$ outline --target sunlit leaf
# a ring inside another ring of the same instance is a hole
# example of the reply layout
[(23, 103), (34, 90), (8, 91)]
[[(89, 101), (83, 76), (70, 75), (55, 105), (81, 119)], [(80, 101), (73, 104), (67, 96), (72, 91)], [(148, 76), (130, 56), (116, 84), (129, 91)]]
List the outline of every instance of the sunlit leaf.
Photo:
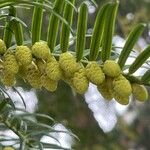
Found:
[(103, 33), (102, 44), (102, 48), (101, 57), (103, 62), (104, 62), (108, 59), (110, 59), (111, 52), (112, 46), (112, 40), (114, 32), (115, 24), (116, 16), (118, 8), (118, 3), (112, 3), (109, 8), (106, 12), (106, 15), (104, 21), (104, 28)]
[(88, 8), (86, 3), (82, 3), (80, 7), (79, 14), (78, 13), (78, 18), (77, 33), (76, 48), (76, 53), (77, 61), (80, 61), (81, 60), (83, 56), (83, 52), (85, 48), (85, 43), (86, 37), (85, 37), (87, 29), (87, 24), (88, 12)]
[(131, 65), (129, 68), (129, 73), (132, 74), (133, 73), (141, 67), (150, 56), (150, 46), (148, 46), (144, 51), (143, 49), (143, 53), (142, 51), (139, 55)]
[[(53, 14), (50, 15), (50, 16), (48, 28), (47, 41), (48, 46), (49, 46), (51, 51), (53, 51), (56, 44), (56, 41), (58, 33), (58, 29), (60, 20)], [(59, 14), (61, 14), (64, 4), (64, 1), (61, 2), (61, 4), (59, 0), (56, 0), (54, 6), (53, 10), (57, 12)]]
[(127, 38), (126, 42), (121, 53), (119, 57), (118, 64), (120, 65), (121, 69), (124, 67), (126, 61), (130, 54), (130, 53), (132, 50), (137, 41), (138, 41), (139, 37), (142, 33), (144, 29), (145, 25), (143, 24), (137, 24), (139, 25), (135, 26), (136, 27), (132, 30)]
[[(31, 28), (32, 34), (32, 44), (34, 44), (36, 42), (40, 41), (41, 37), (42, 24), (43, 14), (43, 8), (40, 7), (40, 9), (37, 5), (36, 7), (35, 5), (33, 14), (32, 19), (32, 30)], [(44, 0), (35, 0), (38, 2), (42, 4)]]
[(110, 9), (109, 8), (111, 4), (109, 3), (108, 3), (104, 5), (100, 10), (97, 15), (94, 26), (93, 33), (91, 40), (90, 49), (90, 60), (96, 60), (96, 59), (98, 55), (100, 46), (102, 39), (104, 25), (105, 15), (106, 11)]
[[(60, 47), (62, 52), (66, 52), (68, 49), (69, 45), (70, 31), (66, 25), (67, 24), (62, 23), (61, 31), (60, 36)], [(65, 3), (64, 16), (64, 17), (70, 26), (72, 25), (73, 18), (73, 14), (74, 10), (73, 12), (73, 7), (67, 3), (66, 5)], [(68, 2), (72, 3), (72, 5), (74, 4), (75, 0), (71, 0)]]

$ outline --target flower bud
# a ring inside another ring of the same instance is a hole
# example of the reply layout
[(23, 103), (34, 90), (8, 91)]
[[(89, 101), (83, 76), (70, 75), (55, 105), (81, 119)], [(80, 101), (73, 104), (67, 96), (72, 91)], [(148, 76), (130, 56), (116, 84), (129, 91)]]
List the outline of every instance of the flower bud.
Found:
[(14, 74), (9, 74), (9, 73), (4, 71), (3, 74), (2, 79), (2, 83), (6, 86), (10, 87), (14, 85), (15, 85), (16, 81), (15, 76)]
[(123, 105), (125, 105), (129, 104), (129, 97), (127, 96), (121, 96), (116, 93), (114, 95), (114, 99), (119, 103)]
[(120, 75), (121, 74), (121, 70), (120, 67), (115, 61), (111, 60), (107, 60), (104, 64), (103, 67), (103, 71), (105, 74), (106, 75), (110, 77), (116, 77)]
[(47, 75), (51, 80), (55, 80), (56, 81), (60, 80), (62, 75), (60, 74), (62, 74), (61, 69), (59, 66), (59, 64), (56, 60), (55, 58), (54, 60), (50, 61), (46, 64), (46, 70), (45, 70)]
[(120, 79), (113, 82), (114, 90), (114, 92), (118, 94), (123, 97), (129, 97), (131, 95), (132, 91), (131, 85), (129, 81), (125, 78), (126, 79), (121, 79), (120, 81)]
[(17, 46), (16, 49), (15, 55), (17, 60), (23, 65), (26, 65), (31, 64), (32, 60), (32, 54), (30, 49), (26, 46)]
[(9, 74), (14, 74), (18, 73), (19, 67), (19, 66), (14, 55), (10, 53), (7, 53), (4, 57), (4, 62), (3, 63), (5, 72), (7, 72)]
[(42, 85), (41, 84), (41, 74), (37, 67), (33, 62), (32, 65), (31, 63), (28, 67), (27, 65), (27, 69), (26, 78), (27, 80), (33, 88), (40, 89)]
[(103, 97), (107, 100), (112, 100), (113, 98), (113, 86), (112, 85), (113, 79), (109, 77), (106, 77), (103, 83), (97, 86), (98, 91), (100, 92)]
[(68, 52), (64, 52), (66, 53), (63, 53), (60, 55), (59, 62), (60, 67), (64, 72), (66, 75), (66, 76), (70, 77), (74, 76), (73, 75), (78, 69), (77, 65), (76, 60), (73, 56), (73, 55)]
[(83, 94), (87, 91), (89, 84), (89, 82), (86, 76), (86, 73), (85, 68), (80, 69), (79, 71), (75, 72), (73, 77), (72, 80), (73, 87), (77, 93), (82, 94)]
[(101, 84), (105, 79), (105, 77), (104, 73), (103, 73), (101, 68), (97, 63), (93, 61), (94, 62), (90, 62), (86, 67), (86, 74), (88, 79), (93, 83), (97, 85)]
[(51, 54), (50, 50), (46, 42), (42, 41), (43, 42), (36, 42), (32, 47), (32, 54), (36, 57), (42, 59), (47, 60), (48, 58)]
[(148, 93), (146, 88), (142, 85), (140, 85), (135, 83), (133, 84), (132, 85), (132, 92), (134, 97), (139, 101), (143, 102), (147, 100), (148, 98)]
[(4, 54), (6, 51), (6, 46), (3, 40), (0, 39), (0, 54)]
[(58, 83), (58, 81), (51, 80), (46, 74), (43, 74), (41, 77), (42, 86), (49, 91), (53, 92), (56, 91)]

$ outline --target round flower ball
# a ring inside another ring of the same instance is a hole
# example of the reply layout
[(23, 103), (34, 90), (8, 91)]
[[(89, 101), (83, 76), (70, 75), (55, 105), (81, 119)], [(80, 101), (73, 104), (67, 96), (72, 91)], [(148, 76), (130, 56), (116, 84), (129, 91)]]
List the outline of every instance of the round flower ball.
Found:
[(106, 75), (110, 77), (116, 77), (120, 75), (121, 74), (121, 70), (120, 67), (115, 61), (111, 60), (107, 60), (104, 64), (103, 67), (103, 71), (105, 74)]

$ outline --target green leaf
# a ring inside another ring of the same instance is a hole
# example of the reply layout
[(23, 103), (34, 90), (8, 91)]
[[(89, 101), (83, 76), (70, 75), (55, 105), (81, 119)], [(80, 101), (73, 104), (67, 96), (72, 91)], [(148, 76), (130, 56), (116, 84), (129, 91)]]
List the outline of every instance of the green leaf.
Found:
[(80, 7), (79, 14), (78, 13), (78, 18), (77, 33), (76, 48), (76, 53), (77, 61), (80, 61), (81, 60), (83, 56), (83, 52), (85, 48), (86, 35), (87, 27), (88, 12), (88, 8), (86, 3), (82, 3)]
[(150, 56), (150, 46), (149, 46), (144, 50), (142, 51), (132, 64), (129, 68), (129, 73), (132, 74), (133, 73), (141, 67)]
[[(63, 24), (62, 22), (62, 25), (60, 37), (60, 47), (62, 52), (66, 52), (68, 50), (69, 44), (70, 31), (64, 22)], [(73, 11), (74, 13), (73, 9), (74, 10), (72, 6), (67, 3), (68, 4), (65, 4), (64, 14), (63, 18), (64, 17), (70, 26), (72, 25), (73, 17)], [(71, 0), (69, 1), (73, 4), (71, 5), (74, 5), (75, 1), (76, 0)]]
[(148, 70), (147, 70), (143, 76), (142, 75), (141, 81), (145, 83), (149, 82), (150, 80), (150, 69)]
[[(47, 42), (48, 46), (49, 46), (51, 51), (53, 51), (56, 44), (57, 37), (59, 24), (60, 20), (53, 14), (51, 14), (49, 21), (48, 29)], [(63, 6), (64, 6), (64, 0), (62, 0), (60, 3), (60, 0), (56, 0), (54, 6), (53, 10), (55, 11), (59, 14), (61, 14)]]
[(96, 6), (94, 7), (98, 7), (98, 5), (96, 1), (97, 0), (88, 0)]
[[(32, 34), (32, 45), (36, 42), (40, 41), (41, 35), (42, 26), (43, 12), (43, 8), (41, 7), (36, 6), (35, 5), (33, 14), (32, 19), (32, 30), (31, 28)], [(35, 0), (38, 2), (42, 4), (44, 0)]]
[(116, 3), (112, 3), (106, 13), (104, 24), (104, 28), (102, 42), (102, 49), (101, 58), (104, 63), (107, 59), (110, 59), (111, 52), (112, 46), (112, 41), (114, 32), (115, 24), (116, 17), (119, 3), (118, 2)]
[(104, 22), (105, 16), (106, 11), (110, 9), (109, 8), (111, 4), (109, 3), (108, 3), (104, 5), (98, 13), (94, 26), (93, 32), (91, 40), (90, 49), (90, 60), (96, 60), (96, 59), (98, 55), (101, 42), (103, 33)]
[(13, 6), (11, 5), (15, 6), (19, 4), (20, 5), (35, 6), (45, 9), (46, 11), (51, 13), (52, 14), (62, 22), (66, 24), (66, 25), (73, 35), (74, 35), (73, 28), (72, 30), (71, 25), (70, 27), (68, 23), (59, 13), (58, 14), (56, 10), (54, 10), (50, 4), (52, 3), (49, 2), (48, 4), (44, 3), (43, 4), (29, 0), (20, 0), (22, 1), (18, 0), (13, 1), (11, 0), (3, 0), (1, 1), (0, 2), (0, 8), (5, 8), (9, 6)]
[[(6, 22), (4, 32), (3, 39), (5, 43), (7, 48), (9, 48), (11, 46), (12, 36), (12, 29), (13, 25), (11, 21), (9, 20), (10, 21)], [(16, 15), (16, 11), (14, 7), (11, 6), (9, 9), (9, 14), (7, 15), (11, 16), (15, 16)]]
[(15, 38), (17, 45), (22, 45), (24, 40), (23, 35), (22, 25), (17, 21), (15, 20), (13, 20), (13, 29), (15, 36)]
[(121, 69), (124, 67), (126, 61), (130, 54), (130, 53), (132, 50), (135, 44), (138, 40), (139, 37), (142, 33), (144, 29), (145, 25), (143, 24), (138, 24), (130, 33), (128, 37), (121, 53), (119, 57), (118, 64), (120, 65)]

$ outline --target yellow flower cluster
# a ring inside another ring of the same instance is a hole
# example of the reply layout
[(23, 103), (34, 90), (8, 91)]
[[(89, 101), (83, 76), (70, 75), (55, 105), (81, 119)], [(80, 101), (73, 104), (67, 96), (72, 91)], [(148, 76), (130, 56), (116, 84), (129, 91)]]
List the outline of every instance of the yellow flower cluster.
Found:
[(48, 90), (52, 92), (57, 89), (58, 81), (62, 80), (69, 84), (76, 92), (80, 94), (84, 94), (87, 90), (90, 82), (96, 85), (99, 91), (104, 98), (108, 100), (114, 99), (118, 102), (125, 105), (129, 103), (129, 98), (131, 94), (139, 101), (145, 101), (148, 97), (147, 91), (144, 86), (136, 84), (131, 84), (122, 74), (121, 70), (119, 66), (116, 62), (112, 60), (108, 60), (100, 65), (95, 61), (91, 61), (86, 65), (76, 61), (76, 59), (70, 52), (66, 52), (59, 55), (59, 60), (57, 60), (52, 54), (46, 42), (37, 42), (30, 48), (26, 46), (17, 46), (14, 51), (10, 50), (6, 50), (6, 46), (2, 40), (0, 40), (0, 52), (2, 60), (3, 72), (1, 80), (5, 86), (14, 86), (17, 76), (28, 82), (33, 88), (40, 89), (43, 87)]
[(105, 79), (103, 83), (96, 86), (101, 94), (104, 98), (108, 100), (112, 100), (113, 98), (119, 103), (123, 105), (127, 105), (129, 102), (129, 98), (132, 94), (137, 100), (142, 101), (144, 101), (148, 99), (148, 95), (147, 91), (145, 87), (141, 85), (132, 83), (132, 84), (123, 76), (121, 70), (119, 66), (116, 62), (111, 60), (108, 60), (103, 64), (102, 69), (105, 75)]

